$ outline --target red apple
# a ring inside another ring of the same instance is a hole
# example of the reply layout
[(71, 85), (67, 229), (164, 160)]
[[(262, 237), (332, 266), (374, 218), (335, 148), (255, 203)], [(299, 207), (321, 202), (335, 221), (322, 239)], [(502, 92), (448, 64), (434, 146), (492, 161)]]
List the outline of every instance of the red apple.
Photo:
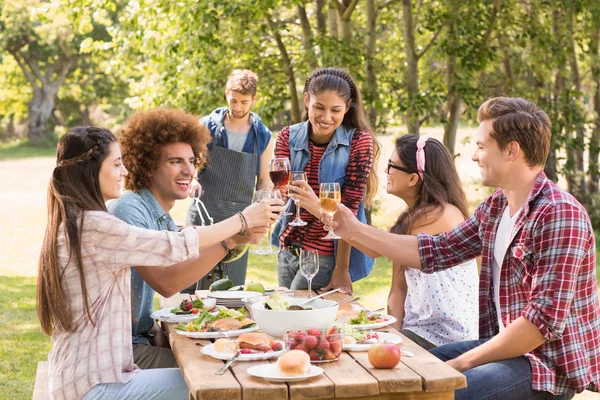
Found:
[(401, 356), (400, 349), (396, 344), (382, 343), (379, 343), (372, 345), (368, 352), (368, 357), (369, 361), (375, 368), (382, 369), (390, 369), (395, 367), (400, 361)]

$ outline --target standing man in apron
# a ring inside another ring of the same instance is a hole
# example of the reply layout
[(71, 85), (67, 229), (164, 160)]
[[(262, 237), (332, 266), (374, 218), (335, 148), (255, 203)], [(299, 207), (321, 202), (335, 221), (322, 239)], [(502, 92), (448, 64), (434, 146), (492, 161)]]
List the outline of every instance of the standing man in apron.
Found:
[[(271, 137), (271, 132), (262, 122), (259, 116), (250, 110), (257, 100), (256, 94), (258, 79), (256, 74), (248, 70), (233, 70), (226, 83), (225, 96), (228, 106), (218, 108), (200, 121), (210, 130), (212, 141), (208, 146), (210, 152), (207, 167), (198, 173), (198, 180), (201, 186), (201, 200), (215, 223), (228, 218), (252, 203), (254, 191), (269, 187), (271, 183), (269, 176), (269, 163), (274, 151), (274, 142)], [(235, 261), (218, 265), (196, 285), (185, 290), (207, 289), (210, 284), (221, 277), (227, 276), (237, 285), (243, 285), (245, 281), (248, 258), (248, 252)], [(201, 225), (202, 218), (198, 214), (198, 208), (192, 203), (188, 211), (187, 224)]]

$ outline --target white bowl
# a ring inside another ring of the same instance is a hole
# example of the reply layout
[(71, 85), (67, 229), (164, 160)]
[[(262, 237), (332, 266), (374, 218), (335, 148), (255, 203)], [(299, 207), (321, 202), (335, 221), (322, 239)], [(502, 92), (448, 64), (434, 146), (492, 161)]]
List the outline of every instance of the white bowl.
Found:
[[(338, 309), (338, 305), (334, 301), (321, 299), (317, 299), (307, 304), (313, 310), (293, 310), (289, 311), (269, 310), (264, 308), (264, 299), (251, 304), (251, 309), (252, 319), (256, 322), (260, 329), (269, 335), (279, 338), (283, 337), (284, 333), (290, 330), (305, 330), (309, 328), (316, 328), (322, 330), (326, 329), (334, 325)], [(289, 298), (289, 304), (297, 304), (305, 300), (305, 298)]]

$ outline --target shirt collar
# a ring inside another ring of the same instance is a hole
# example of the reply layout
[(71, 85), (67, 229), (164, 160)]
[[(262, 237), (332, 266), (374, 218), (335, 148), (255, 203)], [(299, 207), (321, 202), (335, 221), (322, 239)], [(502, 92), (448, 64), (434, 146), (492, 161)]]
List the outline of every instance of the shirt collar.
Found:
[[(348, 146), (350, 142), (350, 137), (354, 132), (355, 128), (347, 128), (342, 125), (340, 125), (336, 130), (328, 146), (335, 148), (339, 145), (343, 145)], [(299, 137), (294, 146), (294, 150), (304, 150), (308, 151), (308, 142), (309, 136), (308, 131), (309, 125), (309, 121), (305, 121), (302, 125), (299, 133)]]
[[(543, 170), (542, 170), (537, 177), (533, 187), (528, 196), (527, 200), (521, 209), (521, 215), (528, 215), (531, 201), (532, 202), (537, 198), (548, 183), (548, 179), (545, 174)], [(506, 202), (506, 197), (501, 189), (500, 189), (495, 192), (494, 198), (502, 202)]]
[(164, 210), (150, 190), (147, 188), (143, 188), (136, 193), (142, 198), (149, 208), (149, 209), (152, 214), (152, 216), (157, 223), (163, 222), (172, 229), (176, 226), (169, 213), (165, 212)]

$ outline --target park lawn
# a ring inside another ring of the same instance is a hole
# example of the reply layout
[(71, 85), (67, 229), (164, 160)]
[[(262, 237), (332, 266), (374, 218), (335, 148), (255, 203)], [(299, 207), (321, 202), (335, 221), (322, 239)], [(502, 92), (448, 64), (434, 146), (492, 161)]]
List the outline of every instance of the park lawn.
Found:
[(37, 157), (56, 157), (56, 142), (53, 138), (39, 145), (32, 145), (28, 140), (12, 141), (4, 143), (0, 143), (0, 161), (12, 159), (21, 159)]

